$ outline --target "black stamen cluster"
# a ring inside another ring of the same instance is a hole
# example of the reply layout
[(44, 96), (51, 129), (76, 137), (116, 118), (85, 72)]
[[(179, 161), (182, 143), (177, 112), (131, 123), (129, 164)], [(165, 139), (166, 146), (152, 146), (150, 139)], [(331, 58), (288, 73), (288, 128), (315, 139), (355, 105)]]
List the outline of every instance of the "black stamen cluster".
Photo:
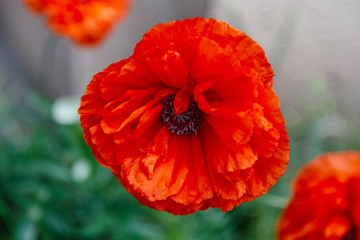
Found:
[(196, 103), (191, 96), (191, 101), (187, 110), (180, 114), (177, 114), (173, 112), (175, 95), (169, 95), (164, 101), (164, 108), (163, 112), (161, 116), (161, 121), (165, 122), (167, 127), (170, 132), (175, 133), (179, 135), (190, 135), (197, 134), (199, 127), (199, 120), (201, 116), (201, 111), (198, 107), (197, 103)]

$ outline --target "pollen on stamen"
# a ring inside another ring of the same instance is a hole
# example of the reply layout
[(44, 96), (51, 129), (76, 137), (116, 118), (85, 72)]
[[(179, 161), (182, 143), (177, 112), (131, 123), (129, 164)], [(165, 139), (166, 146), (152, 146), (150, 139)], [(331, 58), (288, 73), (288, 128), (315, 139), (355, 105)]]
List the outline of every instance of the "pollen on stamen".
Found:
[(179, 135), (196, 135), (199, 130), (199, 120), (201, 116), (201, 111), (198, 107), (197, 103), (192, 99), (187, 110), (179, 114), (174, 113), (173, 109), (174, 107), (174, 103), (175, 95), (170, 95), (165, 98), (163, 105), (164, 105), (164, 109), (161, 116), (161, 121), (165, 122), (168, 129), (171, 133), (175, 133)]

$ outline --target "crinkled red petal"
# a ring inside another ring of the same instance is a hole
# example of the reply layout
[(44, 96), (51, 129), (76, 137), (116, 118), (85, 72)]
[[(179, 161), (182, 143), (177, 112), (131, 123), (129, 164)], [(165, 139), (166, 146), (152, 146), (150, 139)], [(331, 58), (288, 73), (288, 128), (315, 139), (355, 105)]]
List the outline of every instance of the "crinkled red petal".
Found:
[[(288, 138), (284, 120), (281, 114), (278, 99), (272, 88), (272, 70), (260, 46), (242, 32), (222, 22), (211, 19), (194, 18), (158, 25), (152, 28), (137, 45), (133, 56), (110, 66), (102, 72), (95, 75), (84, 96), (79, 111), (85, 139), (99, 162), (104, 166), (109, 167), (125, 188), (143, 204), (158, 210), (163, 210), (176, 214), (187, 214), (213, 206), (227, 212), (243, 202), (250, 201), (267, 192), (285, 172), (289, 159)], [(170, 95), (173, 100), (173, 114), (183, 114), (194, 100), (200, 114), (196, 134), (180, 135), (171, 132), (161, 117)]]

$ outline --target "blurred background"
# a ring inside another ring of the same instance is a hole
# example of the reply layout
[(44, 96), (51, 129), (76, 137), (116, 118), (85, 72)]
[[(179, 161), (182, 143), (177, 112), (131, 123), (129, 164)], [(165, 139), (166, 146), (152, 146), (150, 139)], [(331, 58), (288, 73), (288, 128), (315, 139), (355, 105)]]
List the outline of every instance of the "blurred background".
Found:
[[(323, 0), (313, 1), (279, 0), (275, 1), (253, 0), (134, 0), (128, 17), (118, 25), (105, 41), (96, 48), (78, 47), (66, 39), (56, 37), (46, 28), (43, 18), (32, 15), (25, 9), (20, 0), (1, 0), (0, 5), (0, 239), (223, 239), (243, 239), (258, 240), (274, 239), (276, 222), (290, 194), (291, 181), (299, 168), (312, 158), (325, 151), (360, 150), (360, 132), (359, 127), (360, 107), (360, 2), (356, 0)], [(288, 129), (291, 150), (288, 171), (267, 194), (249, 203), (244, 204), (225, 214), (216, 209), (212, 209), (187, 216), (175, 216), (143, 207), (123, 189), (108, 169), (104, 169), (98, 164), (83, 140), (77, 112), (80, 98), (93, 75), (109, 65), (131, 55), (136, 44), (148, 30), (157, 23), (197, 16), (211, 17), (224, 21), (248, 34), (263, 47), (275, 73), (274, 86), (279, 98)]]

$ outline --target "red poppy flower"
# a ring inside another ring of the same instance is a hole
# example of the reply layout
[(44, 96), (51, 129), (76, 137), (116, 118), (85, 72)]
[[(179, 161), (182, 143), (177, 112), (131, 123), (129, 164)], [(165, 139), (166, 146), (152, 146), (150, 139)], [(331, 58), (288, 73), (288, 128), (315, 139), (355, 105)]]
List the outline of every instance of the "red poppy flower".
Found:
[(43, 13), (47, 18), (47, 23), (50, 29), (59, 35), (64, 36), (72, 40), (79, 45), (95, 45), (102, 41), (104, 37), (108, 34), (115, 25), (121, 19), (127, 14), (131, 0), (23, 0), (26, 5), (32, 12), (39, 13)]
[(114, 64), (94, 76), (82, 98), (79, 112), (84, 133), (84, 137), (100, 164), (111, 169), (123, 186), (143, 204), (158, 210), (163, 210), (176, 214), (187, 214), (210, 207), (216, 207), (225, 212), (246, 201), (250, 201), (267, 192), (270, 188), (286, 170), (289, 156), (288, 137), (277, 97), (272, 88), (273, 73), (262, 49), (256, 42), (239, 30), (232, 27), (225, 23), (211, 19), (196, 18), (155, 25), (137, 45), (131, 57)]
[(24, 4), (27, 6), (30, 11), (36, 14), (38, 14), (43, 13), (47, 5), (50, 0), (23, 0)]
[(335, 153), (327, 153), (320, 156), (315, 159), (301, 170), (294, 182), (293, 187), (293, 196), (278, 223), (278, 239), (285, 240), (360, 240), (360, 154), (353, 151)]

